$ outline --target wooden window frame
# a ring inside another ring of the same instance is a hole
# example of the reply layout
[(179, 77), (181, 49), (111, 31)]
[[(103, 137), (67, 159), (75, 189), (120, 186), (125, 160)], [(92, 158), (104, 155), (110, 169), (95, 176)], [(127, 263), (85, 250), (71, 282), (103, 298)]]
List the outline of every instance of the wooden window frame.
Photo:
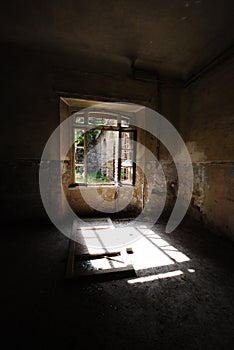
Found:
[[(96, 113), (92, 111), (86, 111), (80, 114), (82, 118), (82, 114), (84, 118), (84, 123), (77, 124), (73, 119), (73, 136), (75, 129), (82, 130), (84, 131), (84, 165), (83, 163), (84, 171), (84, 182), (75, 182), (75, 144), (73, 144), (72, 149), (72, 159), (71, 163), (72, 169), (72, 176), (73, 182), (72, 187), (77, 186), (87, 186), (85, 187), (93, 186), (97, 187), (108, 186), (135, 186), (136, 180), (136, 152), (137, 130), (130, 125), (128, 126), (121, 126), (121, 121), (130, 119), (126, 116), (116, 114), (104, 112), (98, 112), (104, 117), (111, 114), (115, 117), (112, 118), (117, 120), (117, 125), (115, 126), (96, 124), (89, 124), (88, 121), (89, 113)], [(118, 171), (117, 182), (101, 184), (102, 183), (97, 183), (89, 184), (87, 180), (87, 131), (91, 129), (109, 131), (117, 131), (118, 133), (119, 146), (118, 153)], [(121, 179), (122, 157), (121, 159), (122, 144), (121, 135), (125, 132), (130, 132), (134, 134), (132, 138), (133, 142), (133, 155), (132, 160), (133, 164), (132, 169), (133, 174), (131, 183), (122, 183)]]

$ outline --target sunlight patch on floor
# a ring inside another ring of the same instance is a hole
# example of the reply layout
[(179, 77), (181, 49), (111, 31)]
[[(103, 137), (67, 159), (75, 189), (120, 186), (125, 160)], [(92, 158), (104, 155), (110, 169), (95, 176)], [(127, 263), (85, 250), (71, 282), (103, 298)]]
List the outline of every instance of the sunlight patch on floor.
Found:
[[(112, 258), (102, 259), (100, 267), (100, 261), (96, 260), (91, 261), (94, 269), (104, 269), (111, 265), (113, 267), (118, 266), (123, 264), (132, 265), (136, 271), (145, 269), (161, 267), (190, 261), (190, 258), (170, 244), (157, 233), (150, 229), (129, 226), (117, 227), (110, 228), (110, 226), (105, 229), (97, 229), (93, 227), (87, 228), (88, 227), (76, 229), (77, 241), (83, 245), (89, 254), (105, 253), (117, 250), (121, 252), (121, 261), (123, 258), (123, 263)], [(128, 250), (130, 247), (132, 251), (132, 254), (128, 254)]]
[(170, 278), (179, 276), (183, 275), (183, 272), (181, 270), (177, 270), (175, 271), (164, 273), (153, 275), (146, 276), (133, 279), (128, 280), (128, 283), (131, 284), (141, 283), (150, 282), (161, 279)]

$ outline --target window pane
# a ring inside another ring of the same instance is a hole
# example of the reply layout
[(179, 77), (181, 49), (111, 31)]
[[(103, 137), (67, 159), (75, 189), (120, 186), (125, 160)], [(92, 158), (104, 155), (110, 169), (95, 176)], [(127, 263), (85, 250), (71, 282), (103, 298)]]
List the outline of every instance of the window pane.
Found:
[(122, 148), (121, 153), (121, 161), (122, 163), (127, 161), (128, 166), (132, 165), (133, 157), (133, 150), (123, 150)]
[(124, 119), (122, 119), (121, 122), (121, 127), (129, 127), (129, 125), (130, 125), (128, 120)]
[(123, 132), (122, 131), (121, 136), (122, 149), (133, 149), (133, 132)]
[(133, 171), (134, 151), (134, 146), (133, 139), (134, 133), (132, 132), (121, 132), (121, 183), (125, 184), (132, 184), (133, 182)]
[(121, 183), (126, 184), (132, 184), (133, 180), (133, 167), (131, 166), (121, 166)]
[(80, 183), (84, 183), (85, 181), (84, 170), (84, 166), (75, 165), (75, 182)]
[(82, 146), (84, 146), (84, 132), (85, 134), (84, 130), (79, 129), (75, 129), (74, 134), (75, 132), (75, 147)]
[(97, 125), (116, 126), (117, 126), (117, 120), (115, 116), (106, 114), (96, 113), (89, 113), (88, 119), (88, 123), (90, 124)]
[(84, 124), (84, 117), (83, 113), (74, 113), (74, 123), (77, 124)]
[(84, 148), (82, 147), (77, 147), (75, 150), (75, 163), (78, 164), (84, 164)]
[(84, 151), (84, 130), (78, 129), (74, 129), (74, 136), (75, 140), (74, 145), (74, 162), (75, 182), (80, 183), (84, 183), (85, 181), (85, 174), (84, 163), (85, 161), (84, 156), (85, 158)]

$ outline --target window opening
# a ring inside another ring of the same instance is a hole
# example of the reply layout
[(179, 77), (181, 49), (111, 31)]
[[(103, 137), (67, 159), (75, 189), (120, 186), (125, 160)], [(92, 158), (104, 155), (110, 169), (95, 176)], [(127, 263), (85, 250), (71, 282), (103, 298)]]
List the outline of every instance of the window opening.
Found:
[[(134, 141), (136, 141), (136, 131), (130, 127), (129, 118), (113, 114), (92, 112), (87, 113), (75, 112), (73, 118), (74, 142), (73, 152), (74, 166), (74, 180), (76, 184), (93, 185), (108, 185), (121, 184), (134, 185), (136, 168), (135, 163), (136, 153)], [(92, 129), (89, 128), (93, 125)]]

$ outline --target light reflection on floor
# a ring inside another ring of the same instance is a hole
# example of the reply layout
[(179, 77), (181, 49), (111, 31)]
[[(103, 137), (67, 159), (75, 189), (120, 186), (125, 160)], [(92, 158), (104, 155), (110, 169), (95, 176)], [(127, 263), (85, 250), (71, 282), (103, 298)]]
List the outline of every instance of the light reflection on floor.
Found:
[[(183, 274), (180, 268), (178, 268), (178, 264), (182, 264), (191, 261), (189, 257), (170, 244), (162, 237), (162, 233), (157, 232), (155, 227), (154, 230), (136, 227), (129, 227), (118, 225), (118, 227), (103, 229), (83, 229), (80, 227), (77, 231), (78, 238), (86, 248), (89, 254), (94, 254), (102, 252), (109, 252), (118, 250), (121, 252), (121, 256), (94, 260), (90, 261), (94, 269), (107, 269), (129, 265), (133, 265), (137, 275), (140, 279), (131, 280), (127, 281), (132, 284), (135, 283), (152, 281), (164, 278), (179, 276)], [(156, 273), (160, 267), (164, 267), (168, 265), (170, 271), (167, 271), (163, 273)], [(139, 237), (135, 242), (129, 242), (129, 237)], [(133, 254), (128, 254), (125, 248), (132, 248)], [(187, 272), (193, 273), (194, 269), (187, 269)], [(109, 246), (114, 243), (115, 248), (110, 249)], [(144, 274), (148, 275), (150, 276), (144, 276)]]

